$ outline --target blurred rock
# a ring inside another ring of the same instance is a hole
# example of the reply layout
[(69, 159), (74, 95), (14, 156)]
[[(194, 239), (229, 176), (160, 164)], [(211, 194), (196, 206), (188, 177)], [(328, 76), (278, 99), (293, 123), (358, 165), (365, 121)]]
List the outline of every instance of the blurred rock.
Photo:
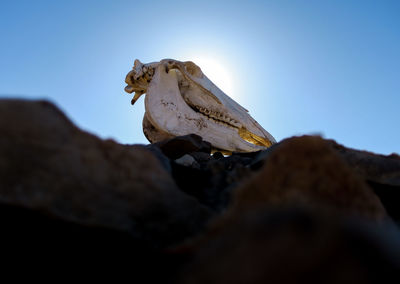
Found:
[[(3, 255), (9, 264), (12, 256), (16, 256), (15, 265), (37, 265), (48, 268), (51, 263), (68, 268), (59, 273), (68, 274), (71, 265), (58, 265), (59, 261), (76, 258), (72, 262), (86, 268), (88, 263), (95, 264), (94, 272), (101, 275), (114, 265), (118, 267), (118, 274), (134, 275), (134, 281), (146, 283), (177, 283), (177, 275), (182, 283), (262, 283), (266, 282), (293, 283), (382, 283), (388, 275), (398, 282), (400, 233), (389, 217), (400, 223), (400, 159), (398, 155), (384, 156), (346, 148), (333, 141), (311, 136), (289, 138), (265, 150), (252, 153), (233, 153), (230, 157), (217, 152), (211, 155), (211, 145), (195, 134), (167, 139), (151, 145), (121, 145), (111, 140), (102, 140), (77, 128), (58, 108), (46, 101), (0, 100), (0, 221), (3, 241), (10, 253)], [(38, 254), (48, 260), (45, 264), (37, 260)]]
[(102, 140), (78, 129), (53, 105), (45, 101), (1, 100), (0, 108), (0, 203), (14, 205), (37, 210), (64, 220), (81, 224), (119, 230), (127, 232), (136, 239), (145, 241), (155, 247), (161, 247), (178, 242), (200, 231), (211, 215), (208, 209), (178, 189), (174, 181), (153, 154), (143, 146), (122, 146), (110, 140)]
[(153, 146), (153, 144), (150, 144), (145, 146), (145, 148), (151, 152), (159, 161), (164, 168), (168, 173), (171, 173), (172, 169), (171, 168), (171, 160), (166, 156), (163, 153), (159, 147)]
[(222, 220), (213, 227), (206, 236), (190, 247), (186, 247), (184, 253), (191, 255), (191, 259), (182, 271), (179, 283), (186, 284), (206, 283), (210, 284), (215, 283), (326, 283), (399, 283), (400, 279), (399, 271), (400, 267), (400, 234), (388, 224), (379, 225), (362, 222), (358, 219), (347, 218), (343, 219), (313, 211), (293, 207), (246, 211), (239, 215), (235, 215), (235, 219)]
[(196, 161), (200, 163), (207, 162), (212, 159), (212, 157), (209, 153), (201, 152), (193, 152), (195, 153), (191, 153), (190, 156), (192, 156)]
[(323, 210), (335, 210), (339, 214), (364, 217), (375, 220), (381, 220), (387, 215), (379, 199), (361, 177), (354, 172), (329, 145), (326, 141), (319, 137), (309, 136), (289, 138), (281, 142), (268, 156), (262, 169), (247, 183), (237, 189), (233, 204), (234, 210), (240, 211), (263, 207), (285, 205), (302, 205)]
[(186, 154), (189, 154), (194, 152), (198, 152), (211, 153), (211, 143), (204, 141), (200, 136), (193, 134), (182, 136), (173, 138), (152, 144), (152, 147), (159, 147), (164, 154), (169, 158), (173, 160), (177, 159), (181, 157)]
[(203, 204), (217, 212), (221, 212), (226, 209), (230, 200), (231, 193), (239, 184), (250, 176), (251, 170), (248, 166), (251, 162), (251, 158), (236, 156), (230, 156), (217, 159), (212, 158), (208, 159), (198, 153), (190, 154), (197, 158), (196, 166), (187, 166), (176, 163), (172, 163), (172, 175), (179, 188), (186, 193), (195, 197)]
[(224, 156), (220, 151), (219, 153), (218, 151), (214, 153), (212, 157), (213, 157), (213, 158), (218, 160), (219, 159), (224, 158)]
[(362, 177), (374, 190), (374, 191), (380, 199), (388, 213), (394, 220), (400, 223), (400, 156), (396, 154), (388, 155), (389, 156), (375, 154), (365, 151), (361, 151), (344, 147), (332, 140), (328, 140), (333, 149), (338, 152), (343, 159), (348, 163), (350, 167)]
[(365, 180), (373, 182), (387, 185), (400, 187), (400, 155), (394, 154), (388, 156), (376, 154), (370, 152), (351, 149), (338, 144), (332, 140), (326, 140), (346, 161), (350, 165), (352, 169), (358, 172)]
[(193, 167), (198, 168), (199, 166), (195, 159), (190, 155), (188, 154), (186, 154), (181, 157), (175, 160), (175, 164), (176, 162), (177, 164), (189, 167)]
[(9, 276), (13, 279), (26, 278), (27, 273), (16, 273), (16, 271), (35, 271), (35, 273), (29, 273), (29, 279), (54, 280), (54, 274), (62, 275), (63, 279), (82, 277), (88, 276), (91, 280), (95, 279), (103, 280), (108, 278), (125, 280), (133, 275), (136, 282), (143, 283), (173, 283), (168, 280), (174, 278), (180, 267), (186, 260), (179, 255), (166, 253), (162, 250), (155, 249), (151, 243), (141, 242), (134, 238), (129, 232), (97, 226), (90, 226), (68, 221), (40, 211), (14, 205), (0, 204), (1, 241), (3, 245), (1, 251), (2, 258), (6, 260), (2, 265), (2, 273), (3, 277)]

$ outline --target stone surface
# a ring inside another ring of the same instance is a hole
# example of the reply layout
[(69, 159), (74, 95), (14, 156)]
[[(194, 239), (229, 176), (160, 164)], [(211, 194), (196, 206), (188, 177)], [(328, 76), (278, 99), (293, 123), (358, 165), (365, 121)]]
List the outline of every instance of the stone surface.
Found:
[(54, 280), (55, 275), (61, 275), (63, 279), (82, 279), (86, 277), (91, 280), (118, 279), (124, 280), (134, 277), (135, 282), (142, 283), (174, 283), (169, 281), (176, 274), (185, 259), (179, 255), (167, 254), (163, 250), (155, 249), (151, 244), (138, 241), (130, 233), (119, 230), (70, 222), (60, 218), (56, 218), (50, 214), (18, 206), (0, 203), (0, 219), (2, 248), (1, 253), (3, 259), (2, 268), (2, 276), (12, 279), (24, 279), (28, 276), (32, 280)]
[(3, 245), (2, 255), (10, 267), (26, 268), (31, 266), (59, 272), (61, 276), (77, 273), (79, 265), (87, 271), (90, 264), (94, 267), (89, 274), (101, 276), (112, 269), (121, 275), (140, 283), (262, 283), (269, 282), (290, 283), (381, 283), (391, 276), (398, 283), (400, 235), (398, 227), (390, 219), (400, 223), (399, 155), (384, 156), (346, 148), (332, 141), (310, 136), (289, 138), (262, 151), (225, 156), (220, 152), (211, 153), (211, 145), (195, 134), (165, 140), (149, 145), (121, 145), (111, 140), (102, 140), (79, 129), (55, 106), (45, 101), (0, 100), (0, 222)]
[(179, 157), (181, 158), (175, 160), (175, 163), (185, 166), (190, 167), (199, 167), (198, 163), (196, 161), (191, 155), (187, 154), (183, 155), (185, 156)]
[(361, 177), (354, 172), (329, 145), (321, 137), (307, 136), (286, 139), (278, 145), (267, 158), (263, 167), (249, 182), (237, 189), (233, 203), (233, 210), (242, 211), (259, 207), (278, 206), (295, 206), (299, 205), (326, 210), (334, 210), (339, 214), (350, 216), (354, 215), (375, 220), (381, 220), (386, 217), (386, 212), (379, 199)]
[(398, 222), (400, 222), (400, 156), (396, 154), (388, 155), (389, 156), (374, 154), (374, 153), (347, 148), (339, 144), (332, 140), (328, 140), (333, 149), (347, 162), (349, 166), (363, 178), (373, 189), (384, 205), (389, 215)]
[(192, 156), (196, 161), (200, 163), (207, 162), (212, 159), (212, 157), (209, 153), (201, 152), (193, 152), (195, 153), (191, 153), (190, 156)]
[(209, 210), (178, 189), (174, 181), (153, 154), (142, 146), (122, 146), (110, 140), (102, 140), (78, 129), (53, 105), (44, 101), (35, 102), (12, 100), (1, 100), (0, 108), (0, 203), (11, 204), (42, 211), (67, 221), (88, 225), (115, 229), (128, 232), (136, 238), (150, 243), (155, 246), (164, 246), (181, 240), (200, 230), (210, 216)]
[(173, 160), (177, 159), (181, 157), (186, 154), (189, 154), (194, 152), (198, 152), (211, 153), (211, 143), (204, 141), (200, 136), (193, 134), (182, 136), (161, 141), (157, 143), (153, 143), (151, 147), (156, 147), (160, 148), (164, 155)]
[(230, 200), (231, 193), (240, 183), (248, 178), (252, 171), (248, 165), (251, 163), (251, 159), (246, 157), (233, 156), (223, 157), (218, 159), (210, 158), (211, 159), (198, 158), (197, 163), (198, 161), (199, 166), (193, 167), (187, 167), (174, 163), (172, 166), (172, 174), (177, 184), (181, 190), (197, 198), (201, 203), (218, 212), (223, 211), (227, 206)]
[(356, 171), (368, 181), (387, 185), (400, 187), (400, 155), (394, 154), (388, 156), (376, 154), (370, 152), (351, 149), (338, 144), (332, 140), (327, 141), (346, 161), (350, 165), (352, 169)]
[(190, 255), (191, 259), (182, 270), (179, 283), (191, 284), (204, 283), (323, 283), (398, 283), (400, 279), (399, 271), (400, 267), (400, 234), (396, 229), (387, 224), (379, 226), (351, 219), (341, 219), (334, 216), (297, 208), (269, 210), (261, 207), (260, 210), (246, 211), (232, 219), (220, 221), (211, 229), (207, 235), (192, 246), (184, 248), (183, 252)]

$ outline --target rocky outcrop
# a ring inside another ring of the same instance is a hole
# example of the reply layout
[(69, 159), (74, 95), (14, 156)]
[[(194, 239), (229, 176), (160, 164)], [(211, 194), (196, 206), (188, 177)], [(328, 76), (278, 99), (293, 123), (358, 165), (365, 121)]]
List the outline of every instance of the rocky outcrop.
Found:
[[(311, 136), (289, 138), (263, 151), (248, 153), (234, 153), (228, 157), (219, 152), (211, 153), (211, 145), (198, 136), (190, 135), (173, 138), (149, 145), (122, 145), (110, 140), (102, 140), (77, 128), (58, 108), (46, 101), (0, 100), (0, 225), (8, 259), (18, 254), (18, 266), (48, 266), (54, 263), (66, 263), (66, 259), (74, 258), (73, 264), (56, 266), (74, 273), (78, 264), (82, 266), (94, 265), (97, 276), (109, 271), (111, 267), (139, 282), (188, 283), (261, 283), (268, 282), (291, 283), (295, 282), (360, 283), (381, 283), (389, 276), (398, 280), (397, 272), (400, 268), (400, 236), (396, 223), (400, 221), (400, 160), (398, 155), (385, 156), (346, 148), (333, 141)], [(36, 255), (44, 256), (45, 263), (37, 261)]]
[(239, 188), (236, 193), (233, 204), (236, 211), (240, 211), (262, 207), (280, 207), (285, 206), (290, 207), (303, 206), (309, 208), (318, 207), (319, 210), (334, 210), (336, 214), (343, 214), (347, 216), (354, 215), (381, 221), (387, 214), (379, 199), (361, 176), (354, 172), (350, 166), (332, 149), (328, 143), (319, 137), (306, 136), (304, 137), (297, 137), (282, 141), (274, 150), (265, 161), (265, 165), (250, 181)]
[(185, 251), (190, 251), (192, 256), (191, 261), (182, 270), (179, 283), (234, 283), (377, 283), (398, 283), (400, 279), (399, 271), (400, 263), (400, 249), (398, 245), (399, 233), (388, 225), (378, 226), (352, 218), (339, 219), (334, 216), (303, 208), (293, 208), (273, 209), (262, 208), (244, 211), (228, 221), (220, 222), (202, 238), (191, 247), (186, 247)]
[(129, 233), (135, 238), (157, 247), (163, 247), (182, 240), (200, 230), (211, 215), (210, 210), (191, 197), (181, 192), (172, 178), (152, 153), (143, 146), (124, 146), (109, 140), (104, 141), (77, 128), (54, 106), (44, 101), (35, 102), (11, 100), (4, 100), (0, 104), (0, 202), (40, 211), (61, 219), (83, 225), (107, 228)]

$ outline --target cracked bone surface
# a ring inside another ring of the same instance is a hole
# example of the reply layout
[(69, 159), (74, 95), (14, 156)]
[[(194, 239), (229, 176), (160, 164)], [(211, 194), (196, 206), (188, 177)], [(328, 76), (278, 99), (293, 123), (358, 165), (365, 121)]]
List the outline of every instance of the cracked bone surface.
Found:
[(251, 152), (265, 149), (277, 141), (249, 115), (248, 111), (223, 92), (206, 77), (198, 66), (190, 61), (185, 62), (169, 59), (165, 59), (158, 62), (144, 64), (136, 59), (133, 68), (127, 75), (125, 81), (127, 85), (124, 90), (129, 93), (135, 93), (131, 103), (134, 104), (141, 95), (146, 94), (145, 101), (145, 113), (143, 121), (143, 130), (147, 139), (152, 143), (168, 138), (194, 133), (211, 143), (214, 148), (226, 152)]

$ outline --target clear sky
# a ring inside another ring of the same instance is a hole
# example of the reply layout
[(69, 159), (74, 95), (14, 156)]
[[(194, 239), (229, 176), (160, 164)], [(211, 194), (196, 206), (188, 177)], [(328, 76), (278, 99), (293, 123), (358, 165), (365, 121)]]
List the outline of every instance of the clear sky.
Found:
[(45, 98), (57, 104), (78, 126), (103, 138), (112, 138), (122, 143), (148, 143), (142, 132), (142, 120), (144, 112), (143, 96), (134, 107), (130, 105), (131, 96), (123, 92), (125, 75), (132, 67), (134, 59), (139, 58), (143, 63), (169, 58), (194, 61), (219, 86), (247, 109), (254, 118), (278, 140), (295, 135), (317, 133), (350, 147), (386, 154), (400, 151), (400, 1), (370, 0), (357, 1), (286, 0), (266, 1), (117, 1), (40, 1), (1, 0), (0, 5), (0, 97)]

